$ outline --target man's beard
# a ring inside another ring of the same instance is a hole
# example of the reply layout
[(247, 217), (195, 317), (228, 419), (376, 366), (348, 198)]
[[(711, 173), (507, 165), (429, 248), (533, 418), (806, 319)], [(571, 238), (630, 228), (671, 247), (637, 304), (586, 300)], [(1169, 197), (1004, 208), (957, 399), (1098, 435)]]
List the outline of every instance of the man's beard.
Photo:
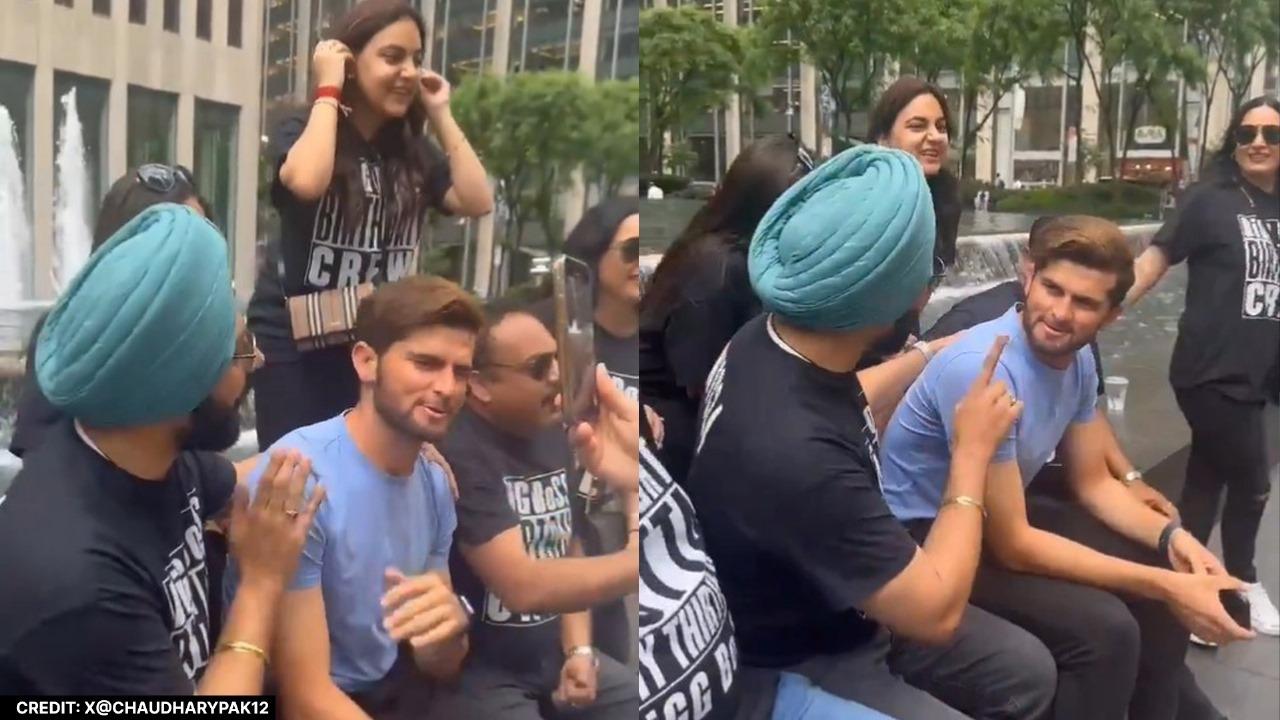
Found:
[(1028, 344), (1037, 352), (1044, 356), (1061, 358), (1075, 355), (1081, 348), (1089, 344), (1089, 340), (1080, 340), (1077, 335), (1073, 332), (1068, 340), (1063, 344), (1052, 346), (1046, 346), (1040, 342), (1034, 332), (1036, 324), (1044, 325), (1043, 321), (1037, 318), (1032, 318), (1029, 313), (1024, 312), (1023, 328)]
[(412, 407), (406, 412), (402, 412), (396, 409), (388, 397), (392, 394), (383, 391), (381, 382), (379, 377), (373, 390), (373, 400), (374, 408), (380, 418), (385, 423), (397, 433), (421, 443), (436, 443), (443, 439), (445, 432), (437, 432), (420, 426), (411, 419)]
[(240, 418), (239, 409), (244, 395), (230, 407), (222, 407), (211, 397), (205, 399), (191, 414), (191, 425), (182, 446), (184, 450), (222, 452), (231, 448), (238, 441), (240, 434)]

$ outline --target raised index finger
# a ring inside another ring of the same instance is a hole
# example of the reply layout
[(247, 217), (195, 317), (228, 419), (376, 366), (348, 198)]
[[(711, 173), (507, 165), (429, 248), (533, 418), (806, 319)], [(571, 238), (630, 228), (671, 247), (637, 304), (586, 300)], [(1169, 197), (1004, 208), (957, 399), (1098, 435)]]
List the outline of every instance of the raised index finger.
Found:
[(1009, 340), (1008, 336), (1000, 335), (994, 341), (984, 360), (982, 369), (976, 381), (977, 387), (985, 387), (990, 384), (1002, 353)]

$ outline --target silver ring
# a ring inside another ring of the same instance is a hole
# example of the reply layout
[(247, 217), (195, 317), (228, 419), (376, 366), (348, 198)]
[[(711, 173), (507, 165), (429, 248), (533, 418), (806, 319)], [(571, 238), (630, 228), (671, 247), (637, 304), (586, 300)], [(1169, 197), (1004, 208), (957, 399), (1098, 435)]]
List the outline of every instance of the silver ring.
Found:
[(1010, 393), (1006, 393), (1007, 398), (1010, 406), (1013, 406), (1017, 404), (1017, 400), (1015, 396)]
[(288, 509), (283, 512), (291, 519), (296, 519), (301, 513), (297, 510)]

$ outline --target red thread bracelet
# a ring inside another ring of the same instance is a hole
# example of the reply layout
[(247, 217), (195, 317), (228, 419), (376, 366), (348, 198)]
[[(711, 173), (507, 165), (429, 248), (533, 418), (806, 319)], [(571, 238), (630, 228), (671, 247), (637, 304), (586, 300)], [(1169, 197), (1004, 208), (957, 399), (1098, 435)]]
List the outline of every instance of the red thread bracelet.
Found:
[(317, 87), (314, 96), (314, 100), (318, 100), (324, 98), (331, 98), (341, 103), (342, 97), (342, 91), (340, 87), (329, 85)]

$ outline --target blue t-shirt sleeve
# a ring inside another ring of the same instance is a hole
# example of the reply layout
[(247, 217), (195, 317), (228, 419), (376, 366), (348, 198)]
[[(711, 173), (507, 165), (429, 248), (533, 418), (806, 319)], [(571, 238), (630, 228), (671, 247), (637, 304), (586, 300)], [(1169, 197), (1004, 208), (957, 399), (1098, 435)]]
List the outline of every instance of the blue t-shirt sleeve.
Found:
[(1091, 350), (1087, 348), (1077, 353), (1076, 367), (1080, 376), (1078, 386), (1079, 401), (1076, 412), (1072, 420), (1072, 424), (1086, 423), (1092, 421), (1096, 412), (1097, 396), (1096, 391), (1099, 386), (1099, 375), (1095, 359)]
[(433, 463), (430, 467), (431, 488), (435, 501), (436, 533), (427, 562), (427, 570), (447, 571), (449, 567), (449, 560), (453, 536), (457, 526), (457, 514), (452, 492), (442, 470)]
[[(310, 529), (300, 557), (295, 575), (289, 586), (289, 590), (303, 590), (317, 587), (320, 583), (325, 541), (325, 528), (331, 517), (328, 500), (319, 507)], [(318, 483), (318, 469), (314, 464), (315, 451), (295, 438), (285, 438), (264, 452), (260, 460), (252, 470), (247, 480), (251, 501), (255, 497), (272, 452), (295, 449), (313, 461), (312, 475), (306, 482), (306, 497), (310, 498)]]
[[(971, 386), (982, 370), (986, 352), (971, 351), (961, 353), (949, 359), (939, 371), (933, 382), (935, 401), (949, 444), (955, 439), (955, 409), (968, 392)], [(1014, 460), (1017, 456), (1016, 436), (1017, 428), (1016, 422), (997, 449), (992, 460), (993, 464)], [(1005, 364), (1002, 360), (996, 367), (992, 382), (1003, 381), (1009, 391), (1016, 396), (1016, 386)]]

